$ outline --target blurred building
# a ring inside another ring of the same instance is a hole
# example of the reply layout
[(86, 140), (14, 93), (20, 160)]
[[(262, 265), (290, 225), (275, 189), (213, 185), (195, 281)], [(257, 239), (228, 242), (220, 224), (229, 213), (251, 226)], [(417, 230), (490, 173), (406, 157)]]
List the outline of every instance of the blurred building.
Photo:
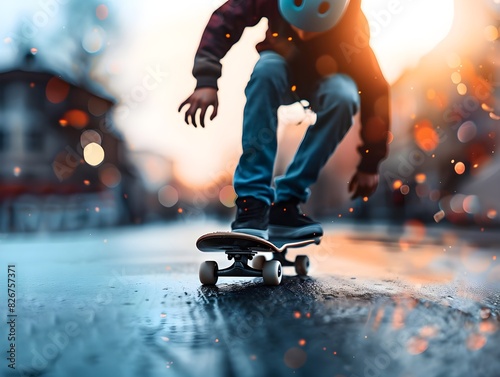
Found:
[(125, 145), (120, 135), (111, 127), (110, 112), (114, 104), (112, 99), (94, 87), (86, 87), (38, 66), (34, 61), (35, 57), (32, 52), (23, 68), (0, 73), (0, 166), (0, 231), (49, 231), (111, 226), (140, 221), (143, 213), (141, 198), (142, 189), (135, 176), (134, 169), (128, 160)]
[(391, 205), (395, 217), (433, 221), (433, 214), (442, 211), (448, 221), (455, 223), (489, 225), (499, 225), (500, 202), (490, 188), (500, 185), (500, 160), (496, 157), (499, 138), (499, 94), (500, 76), (499, 72), (500, 52), (499, 36), (500, 32), (500, 5), (492, 0), (466, 2), (456, 0), (454, 23), (448, 36), (412, 70), (404, 74), (393, 87), (393, 139), (389, 159), (384, 163), (382, 173), (384, 184), (393, 198)]

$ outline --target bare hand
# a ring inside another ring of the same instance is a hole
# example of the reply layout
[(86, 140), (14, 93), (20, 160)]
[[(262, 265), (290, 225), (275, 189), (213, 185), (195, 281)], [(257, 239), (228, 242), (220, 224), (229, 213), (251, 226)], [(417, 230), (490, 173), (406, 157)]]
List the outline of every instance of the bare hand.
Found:
[(200, 123), (202, 127), (205, 127), (205, 117), (207, 110), (210, 106), (213, 106), (213, 111), (209, 119), (212, 120), (216, 117), (218, 108), (218, 102), (217, 89), (209, 87), (203, 87), (195, 90), (180, 106), (178, 110), (180, 112), (185, 105), (189, 105), (189, 107), (186, 111), (185, 116), (185, 121), (188, 125), (192, 123), (194, 127), (197, 127), (196, 120), (196, 114), (198, 110), (201, 110), (200, 117)]
[(350, 181), (348, 189), (351, 194), (352, 191), (351, 199), (354, 199), (358, 197), (367, 197), (373, 194), (378, 186), (379, 180), (379, 173), (372, 174), (357, 171), (353, 176)]

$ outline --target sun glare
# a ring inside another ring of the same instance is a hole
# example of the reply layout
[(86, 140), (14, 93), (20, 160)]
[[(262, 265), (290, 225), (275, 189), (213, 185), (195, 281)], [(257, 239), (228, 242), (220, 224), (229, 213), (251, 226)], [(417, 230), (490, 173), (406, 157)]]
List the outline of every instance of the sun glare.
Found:
[(371, 36), (371, 44), (378, 58), (385, 76), (390, 82), (394, 82), (405, 69), (415, 66), (422, 57), (433, 49), (438, 43), (444, 39), (450, 30), (454, 14), (454, 7), (453, 0), (421, 0), (417, 1), (405, 0), (394, 1), (384, 0), (363, 1), (362, 8), (370, 24)]

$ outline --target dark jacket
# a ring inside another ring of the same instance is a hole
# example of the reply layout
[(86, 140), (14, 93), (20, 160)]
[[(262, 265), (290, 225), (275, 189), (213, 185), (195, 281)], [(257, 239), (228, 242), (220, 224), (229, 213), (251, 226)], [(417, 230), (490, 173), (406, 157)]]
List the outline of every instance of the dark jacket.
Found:
[(197, 80), (197, 87), (217, 87), (217, 81), (221, 74), (221, 60), (229, 50), (240, 38), (245, 28), (249, 26), (255, 26), (263, 17), (268, 19), (268, 27), (265, 40), (255, 46), (259, 52), (269, 50), (277, 52), (287, 60), (290, 69), (291, 85), (295, 85), (299, 95), (306, 96), (314, 89), (313, 85), (322, 77), (335, 73), (343, 73), (349, 75), (357, 84), (361, 98), (361, 138), (364, 144), (358, 148), (362, 158), (358, 170), (374, 174), (378, 169), (378, 164), (387, 155), (387, 142), (389, 127), (389, 87), (382, 74), (375, 56), (369, 45), (369, 30), (367, 21), (361, 10), (361, 0), (352, 0), (340, 22), (333, 28), (321, 35), (307, 41), (300, 40), (288, 23), (283, 19), (278, 9), (278, 0), (229, 0), (213, 13), (206, 27), (196, 54), (193, 74)]

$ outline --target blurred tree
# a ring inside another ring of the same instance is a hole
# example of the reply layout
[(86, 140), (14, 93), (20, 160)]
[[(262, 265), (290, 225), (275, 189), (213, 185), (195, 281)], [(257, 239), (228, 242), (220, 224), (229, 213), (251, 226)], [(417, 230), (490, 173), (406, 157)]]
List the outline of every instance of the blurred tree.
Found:
[(93, 70), (109, 45), (113, 43), (113, 38), (118, 34), (118, 26), (117, 19), (110, 10), (111, 5), (94, 0), (79, 1), (75, 0), (66, 1), (54, 0), (46, 0), (37, 2), (31, 1), (18, 4), (4, 3), (0, 6), (0, 22), (3, 26), (5, 38), (3, 46), (0, 46), (0, 70), (7, 70), (24, 67), (23, 59), (28, 51), (37, 56), (37, 66), (61, 74), (74, 83), (79, 84), (92, 82)]

